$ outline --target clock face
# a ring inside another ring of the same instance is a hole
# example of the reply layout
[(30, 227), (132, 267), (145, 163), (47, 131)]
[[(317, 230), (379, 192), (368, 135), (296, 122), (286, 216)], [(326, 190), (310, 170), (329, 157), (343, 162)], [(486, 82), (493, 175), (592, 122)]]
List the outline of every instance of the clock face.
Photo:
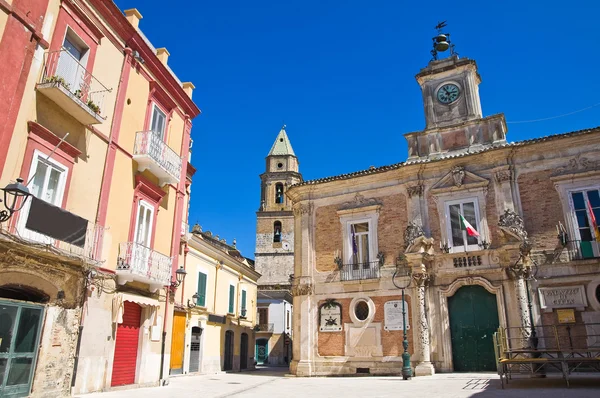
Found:
[(458, 86), (454, 84), (445, 84), (437, 90), (437, 99), (443, 104), (449, 104), (455, 102), (458, 98), (460, 94), (460, 90)]

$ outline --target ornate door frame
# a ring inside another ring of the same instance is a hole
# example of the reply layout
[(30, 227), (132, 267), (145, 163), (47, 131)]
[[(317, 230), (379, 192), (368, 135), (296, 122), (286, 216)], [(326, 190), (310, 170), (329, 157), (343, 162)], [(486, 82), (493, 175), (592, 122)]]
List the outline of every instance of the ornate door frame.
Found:
[(506, 327), (507, 325), (504, 301), (503, 285), (498, 286), (494, 286), (490, 281), (482, 277), (461, 277), (452, 282), (447, 288), (440, 288), (438, 292), (439, 296), (440, 316), (442, 323), (441, 333), (442, 351), (442, 359), (441, 370), (448, 372), (453, 371), (453, 363), (452, 346), (450, 328), (450, 322), (448, 306), (448, 298), (452, 296), (463, 286), (478, 285), (483, 287), (490, 293), (496, 295), (497, 307), (500, 327)]

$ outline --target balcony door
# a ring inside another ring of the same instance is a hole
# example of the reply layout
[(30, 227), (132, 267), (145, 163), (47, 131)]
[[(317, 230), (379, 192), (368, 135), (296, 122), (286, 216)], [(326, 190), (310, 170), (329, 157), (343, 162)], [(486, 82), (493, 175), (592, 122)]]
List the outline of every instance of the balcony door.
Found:
[[(58, 207), (62, 207), (63, 198), (67, 174), (67, 168), (52, 159), (46, 159), (46, 156), (36, 150), (34, 154), (30, 170), (28, 187), (30, 191), (35, 197)], [(31, 205), (31, 200), (28, 200), (20, 212), (17, 228), (21, 237), (38, 242), (48, 244), (54, 244), (54, 239), (40, 233), (27, 229), (26, 225)]]
[(83, 101), (87, 101), (88, 90), (85, 81), (85, 70), (82, 65), (82, 63), (86, 54), (86, 49), (79, 41), (71, 31), (67, 31), (60, 54), (57, 68), (56, 75), (63, 78), (65, 82), (69, 85), (69, 90), (74, 93), (79, 89), (81, 93), (81, 98)]
[(153, 106), (151, 124), (151, 130), (156, 136), (160, 138), (161, 141), (164, 141), (165, 137), (164, 136), (166, 124), (166, 116), (164, 112), (163, 113), (155, 103)]
[(148, 274), (150, 270), (151, 243), (154, 212), (154, 207), (147, 202), (142, 200), (138, 201), (136, 224), (135, 226), (132, 258), (133, 268), (143, 274)]

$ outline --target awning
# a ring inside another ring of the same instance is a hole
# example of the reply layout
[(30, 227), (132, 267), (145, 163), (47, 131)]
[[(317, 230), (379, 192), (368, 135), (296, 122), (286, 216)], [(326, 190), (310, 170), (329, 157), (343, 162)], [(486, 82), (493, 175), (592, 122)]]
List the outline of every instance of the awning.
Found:
[(112, 321), (119, 324), (123, 322), (124, 302), (127, 301), (135, 303), (143, 307), (150, 307), (152, 311), (151, 320), (152, 318), (152, 326), (156, 326), (157, 312), (160, 305), (158, 300), (142, 296), (126, 293), (118, 293), (113, 296), (112, 311)]

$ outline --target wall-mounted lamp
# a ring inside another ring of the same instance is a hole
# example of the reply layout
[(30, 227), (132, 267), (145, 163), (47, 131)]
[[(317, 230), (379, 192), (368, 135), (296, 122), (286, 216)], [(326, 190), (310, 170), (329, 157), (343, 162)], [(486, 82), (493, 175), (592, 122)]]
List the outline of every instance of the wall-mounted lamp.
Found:
[(176, 279), (175, 281), (171, 281), (171, 283), (170, 287), (174, 290), (178, 288), (184, 280), (187, 274), (187, 273), (183, 267), (178, 268), (175, 273), (176, 275)]
[(199, 296), (197, 292), (192, 296), (193, 301), (190, 302), (189, 298), (187, 301), (187, 307), (191, 309), (196, 307)]
[(4, 222), (11, 218), (12, 215), (22, 209), (27, 199), (31, 194), (28, 188), (23, 183), (24, 179), (18, 178), (16, 183), (8, 184), (5, 188), (1, 188), (4, 192), (4, 205), (6, 210), (0, 210), (0, 222)]

